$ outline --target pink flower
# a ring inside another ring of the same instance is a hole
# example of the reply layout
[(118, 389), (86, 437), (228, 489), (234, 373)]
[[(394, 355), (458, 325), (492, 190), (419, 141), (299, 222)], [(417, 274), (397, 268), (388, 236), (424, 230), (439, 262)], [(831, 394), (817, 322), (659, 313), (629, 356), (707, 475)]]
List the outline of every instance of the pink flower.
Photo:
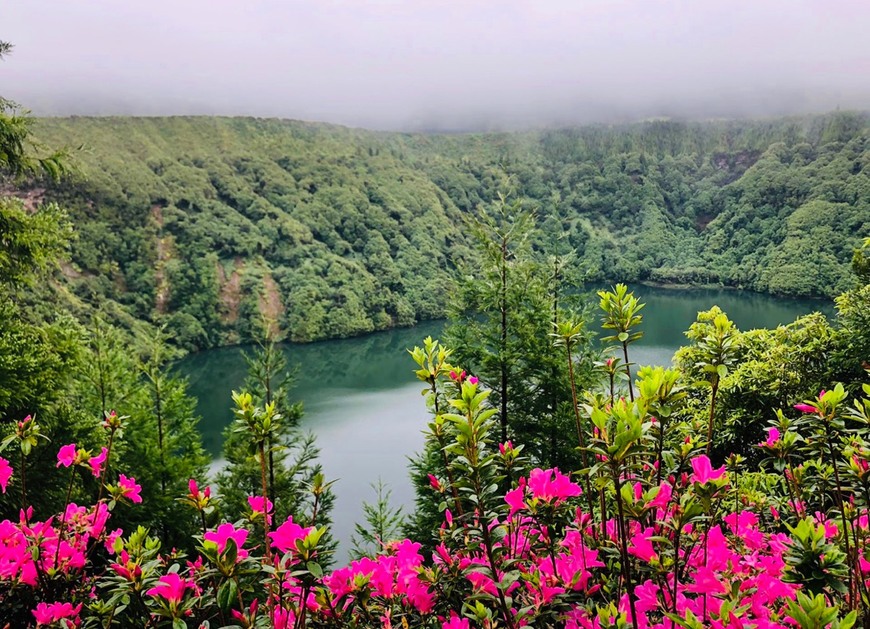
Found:
[(192, 584), (186, 581), (176, 573), (169, 573), (160, 578), (158, 585), (148, 590), (146, 594), (155, 598), (160, 597), (164, 599), (171, 604), (178, 604), (183, 599), (186, 589), (191, 588)]
[(804, 413), (816, 413), (818, 409), (814, 406), (806, 404), (801, 403), (796, 405), (795, 403), (794, 408)]
[(270, 500), (265, 499), (266, 506), (264, 511), (264, 496), (248, 496), (248, 502), (249, 506), (253, 512), (253, 516), (264, 515), (266, 518), (269, 524), (271, 524), (272, 520), (271, 514), (273, 509), (273, 504)]
[(449, 620), (442, 623), (442, 629), (470, 629), (469, 621), (465, 618), (460, 618), (455, 612), (451, 611), (451, 616)]
[(686, 585), (686, 591), (704, 594), (727, 594), (729, 589), (716, 575), (714, 571), (705, 566), (699, 566), (692, 575), (695, 583)]
[(453, 523), (453, 517), (452, 513), (449, 509), (445, 509), (445, 519), (448, 525), (448, 526), (452, 527)]
[(106, 460), (108, 454), (107, 449), (103, 447), (100, 454), (96, 456), (89, 459), (88, 463), (92, 470), (94, 477), (99, 478), (102, 472), (102, 467)]
[(775, 427), (767, 427), (768, 435), (766, 441), (759, 444), (760, 446), (773, 447), (779, 440), (781, 436), (779, 430)]
[(525, 478), (521, 478), (519, 486), (505, 494), (505, 500), (510, 507), (509, 515), (512, 516), (517, 512), (525, 508)]
[(645, 562), (649, 562), (654, 559), (659, 558), (653, 547), (652, 542), (649, 538), (653, 535), (653, 528), (649, 527), (643, 531), (636, 533), (630, 540), (630, 544), (628, 552)]
[(115, 550), (114, 545), (116, 540), (123, 535), (123, 530), (120, 528), (115, 529), (115, 530), (108, 534), (105, 540), (105, 545), (106, 551), (110, 554), (115, 554)]
[(449, 373), (449, 377), (460, 384), (465, 381), (467, 375), (466, 371), (462, 370), (458, 375), (456, 371), (452, 371)]
[(468, 382), (473, 385), (477, 385), (479, 381), (477, 377), (473, 376), (471, 376), (468, 378)]
[(703, 484), (719, 479), (725, 474), (725, 465), (713, 471), (709, 458), (705, 455), (701, 455), (692, 459), (691, 463), (694, 473), (691, 480), (698, 483)]
[(660, 486), (658, 492), (653, 499), (650, 500), (646, 505), (647, 508), (666, 508), (672, 497), (672, 489), (671, 485), (664, 481)]
[(141, 490), (141, 486), (137, 484), (134, 478), (129, 478), (120, 473), (118, 485), (121, 491), (121, 495), (127, 497), (134, 503), (141, 503), (142, 499), (140, 495)]
[(314, 527), (304, 528), (293, 521), (292, 516), (288, 516), (287, 520), (273, 532), (269, 533), (269, 536), (272, 540), (272, 546), (284, 553), (296, 550), (296, 542), (306, 537), (313, 529)]
[(1, 457), (0, 458), (0, 487), (5, 494), (8, 482), (11, 477), (13, 473), (13, 469), (9, 463), (9, 461)]
[(82, 608), (82, 603), (77, 604), (74, 608), (71, 603), (43, 603), (38, 604), (36, 609), (33, 612), (38, 626), (43, 625), (49, 625), (62, 619), (70, 618), (75, 625)]
[(537, 468), (531, 471), (528, 481), (528, 487), (533, 497), (546, 502), (553, 502), (557, 504), (570, 497), (579, 496), (582, 491), (579, 485), (574, 483), (565, 475), (560, 473), (557, 468), (543, 470)]
[(439, 480), (432, 474), (428, 474), (428, 477), (431, 487), (437, 491), (441, 492), (443, 489), (441, 484)]
[(58, 453), (57, 458), (58, 462), (56, 467), (64, 466), (65, 467), (69, 467), (76, 461), (77, 449), (76, 444), (72, 443), (61, 447)]
[(221, 553), (225, 550), (228, 540), (231, 539), (235, 542), (238, 549), (238, 558), (244, 558), (248, 556), (248, 552), (242, 548), (245, 543), (249, 532), (245, 529), (236, 529), (231, 523), (224, 523), (218, 527), (216, 531), (207, 531), (204, 535), (204, 540), (214, 542), (217, 546), (218, 552)]

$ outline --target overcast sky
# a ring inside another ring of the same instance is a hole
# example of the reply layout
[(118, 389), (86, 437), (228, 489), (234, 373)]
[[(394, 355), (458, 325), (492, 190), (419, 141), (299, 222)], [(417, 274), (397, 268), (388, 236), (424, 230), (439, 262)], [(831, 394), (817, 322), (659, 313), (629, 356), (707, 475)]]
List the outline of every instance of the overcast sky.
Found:
[(244, 114), (295, 118), (387, 129), (452, 129), (530, 126), (633, 119), (661, 115), (701, 117), (762, 115), (870, 107), (870, 0), (395, 0), (0, 0), (0, 39), (15, 44), (13, 54), (0, 63), (0, 95), (21, 102), (40, 114)]

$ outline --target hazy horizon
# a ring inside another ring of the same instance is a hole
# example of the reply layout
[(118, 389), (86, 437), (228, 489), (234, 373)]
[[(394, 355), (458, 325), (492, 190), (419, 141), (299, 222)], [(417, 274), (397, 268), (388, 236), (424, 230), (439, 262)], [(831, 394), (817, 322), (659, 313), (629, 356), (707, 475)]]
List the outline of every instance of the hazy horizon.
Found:
[(207, 0), (140, 2), (33, 0), (0, 7), (0, 38), (16, 47), (0, 64), (0, 93), (41, 115), (209, 115), (272, 117), (396, 131), (470, 131), (627, 122), (660, 117), (683, 119), (750, 118), (818, 113), (839, 109), (870, 110), (870, 47), (862, 30), (870, 20), (870, 3), (781, 0), (739, 4), (717, 0), (707, 2), (505, 1), (354, 2), (350, 0), (251, 1), (248, 5)]

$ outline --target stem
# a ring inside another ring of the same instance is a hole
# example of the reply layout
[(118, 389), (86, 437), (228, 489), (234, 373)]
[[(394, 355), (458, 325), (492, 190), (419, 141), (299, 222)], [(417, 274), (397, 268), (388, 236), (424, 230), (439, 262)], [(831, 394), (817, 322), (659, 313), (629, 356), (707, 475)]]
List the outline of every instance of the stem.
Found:
[(717, 395), (719, 383), (717, 378), (715, 382), (712, 383), (712, 389), (710, 406), (708, 423), (707, 444), (706, 453), (709, 458), (711, 451), (713, 434), (713, 430), (715, 407), (715, 403)]
[(634, 629), (638, 629), (638, 622), (635, 601), (635, 595), (632, 584), (632, 578), (627, 545), (627, 534), (623, 503), (621, 493), (621, 484), (619, 471), (617, 466), (612, 466), (618, 512), (618, 522), (620, 542), (620, 550), (622, 559), (623, 571), (623, 576), (628, 597), (632, 619), (632, 624)]
[(260, 463), (262, 491), (264, 502), (263, 506), (264, 512), (263, 527), (264, 525), (264, 532), (265, 554), (267, 559), (271, 559), (271, 553), (268, 536), (269, 532), (268, 499), (268, 493), (266, 469), (266, 461), (264, 447), (264, 441), (260, 441), (258, 444)]
[[(267, 437), (268, 441), (269, 463), (268, 461), (269, 477), (269, 499), (275, 504), (275, 485), (274, 462), (274, 448), (273, 431), (270, 430)], [(265, 381), (265, 402), (267, 406), (272, 402), (271, 373), (273, 366), (273, 362), (274, 345), (270, 344), (266, 359), (265, 372), (266, 372)]]
[(628, 345), (627, 341), (622, 343), (625, 365), (625, 371), (628, 378), (628, 387), (629, 391), (630, 401), (634, 401), (633, 383), (632, 380), (630, 365), (628, 358)]
[[(446, 445), (443, 441), (443, 435), (439, 433), (435, 435), (441, 450), (446, 474), (454, 499), (454, 506), (458, 516), (462, 516), (462, 511), (458, 489), (455, 482), (446, 452), (444, 449)], [(434, 409), (436, 418), (439, 413), (438, 395), (435, 378), (433, 376), (430, 383), (434, 402)]]
[(300, 603), (297, 616), (294, 625), (294, 629), (304, 629), (306, 621), (305, 619), (307, 610), (306, 601), (310, 587), (308, 584), (305, 584), (300, 592)]
[(459, 493), (450, 466), (448, 457), (445, 448), (446, 444), (444, 444), (442, 437), (444, 436), (440, 434), (435, 436), (438, 440), (443, 459), (445, 469), (448, 481), (449, 482), (454, 499), (454, 505), (458, 517), (462, 515), (461, 503)]
[(484, 548), (492, 579), (496, 586), (500, 611), (508, 629), (514, 629), (515, 625), (509, 608), (506, 601), (497, 568), (486, 510), (481, 503), (481, 496), (483, 492), (483, 481), (481, 477), (478, 456), (478, 429), (476, 429), (470, 408), (466, 417), (473, 434), (466, 449), (468, 462), (473, 471), (473, 484), (477, 501), (475, 509), (484, 543)]
[(675, 529), (674, 544), (674, 564), (672, 606), (672, 613), (677, 615), (677, 603), (678, 587), (679, 565), (680, 539), (682, 527), (682, 521), (679, 526)]
[(501, 437), (502, 443), (507, 441), (508, 416), (507, 411), (507, 392), (508, 388), (507, 351), (507, 271), (506, 267), (507, 253), (507, 237), (503, 237), (501, 251), (501, 293), (500, 297), (501, 333), (500, 358), (499, 356), (501, 382), (500, 399), (500, 415)]
[(570, 387), (571, 387), (572, 401), (578, 438), (581, 451), (581, 458), (582, 464), (585, 474), (585, 491), (589, 505), (590, 517), (594, 515), (594, 499), (591, 490), (589, 475), (589, 467), (585, 436), (582, 427), (577, 395), (571, 348), (571, 339), (565, 338), (566, 358), (568, 363)]
[(105, 476), (108, 469), (113, 445), (113, 441), (115, 432), (115, 428), (112, 428), (109, 437), (107, 445), (107, 455), (99, 478), (100, 484), (97, 502), (101, 501), (105, 486)]
[(20, 463), (21, 495), (21, 510), (24, 515), (25, 523), (28, 523), (27, 511), (26, 490), (25, 453), (20, 449)]
[(57, 567), (61, 542), (64, 540), (65, 534), (65, 523), (67, 511), (67, 507), (69, 504), (74, 481), (75, 466), (71, 466), (70, 473), (70, 479), (63, 508), (63, 512), (59, 529), (58, 539), (54, 561), (55, 569)]
[(656, 479), (656, 484), (660, 486), (662, 481), (663, 455), (663, 447), (665, 427), (663, 418), (658, 417), (658, 433), (656, 461), (657, 462)]
[(849, 571), (849, 580), (850, 608), (855, 608), (856, 599), (855, 592), (854, 576), (855, 570), (855, 558), (852, 553), (847, 522), (844, 507), (842, 495), (842, 488), (837, 463), (834, 457), (831, 428), (829, 421), (824, 420), (827, 445), (834, 471), (837, 493), (837, 499), (840, 512), (847, 557), (853, 565)]

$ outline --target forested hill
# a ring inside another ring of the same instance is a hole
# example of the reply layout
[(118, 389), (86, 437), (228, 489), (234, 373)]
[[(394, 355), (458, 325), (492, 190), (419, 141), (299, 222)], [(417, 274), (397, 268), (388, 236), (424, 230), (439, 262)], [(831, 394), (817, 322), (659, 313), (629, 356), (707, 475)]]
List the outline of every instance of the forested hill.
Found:
[(350, 335), (441, 316), (450, 280), (463, 265), (474, 266), (462, 218), (493, 199), (509, 173), (518, 193), (537, 207), (542, 254), (575, 251), (590, 276), (609, 280), (716, 283), (781, 294), (829, 296), (851, 286), (849, 259), (860, 237), (870, 234), (870, 132), (867, 114), (837, 113), (818, 117), (746, 122), (683, 123), (654, 121), (619, 127), (602, 126), (510, 134), (424, 135), (370, 132), (320, 124), (235, 118), (82, 118), (38, 120), (34, 133), (47, 146), (86, 146), (74, 155), (81, 174), (52, 189), (27, 191), (31, 199), (54, 198), (70, 211), (78, 234), (59, 294), (73, 310), (101, 304), (124, 316), (165, 321), (179, 342), (192, 348), (246, 340), (262, 312), (278, 320), (290, 338), (301, 340)]

